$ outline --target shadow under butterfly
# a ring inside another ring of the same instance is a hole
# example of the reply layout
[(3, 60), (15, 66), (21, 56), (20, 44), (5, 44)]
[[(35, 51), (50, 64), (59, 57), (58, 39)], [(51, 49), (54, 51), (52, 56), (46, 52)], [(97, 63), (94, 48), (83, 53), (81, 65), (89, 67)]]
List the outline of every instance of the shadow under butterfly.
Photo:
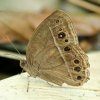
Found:
[(79, 86), (86, 82), (89, 78), (89, 70), (88, 72), (89, 65), (88, 58), (86, 54), (84, 52), (79, 46), (79, 45), (76, 33), (69, 15), (60, 10), (58, 10), (54, 12), (41, 23), (34, 32), (28, 44), (27, 50), (26, 53), (26, 60), (22, 60), (20, 63), (21, 67), (32, 76), (36, 77), (37, 76), (47, 81), (54, 83), (58, 85), (63, 85), (61, 84), (66, 83), (73, 86)]

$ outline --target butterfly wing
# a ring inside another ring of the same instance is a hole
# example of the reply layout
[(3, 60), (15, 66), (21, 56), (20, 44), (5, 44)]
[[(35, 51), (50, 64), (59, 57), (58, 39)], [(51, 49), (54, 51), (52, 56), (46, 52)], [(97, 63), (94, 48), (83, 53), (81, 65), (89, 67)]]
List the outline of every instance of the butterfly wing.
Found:
[(70, 85), (77, 86), (81, 85), (88, 80), (89, 75), (88, 68), (89, 67), (88, 58), (81, 48), (79, 46), (77, 36), (74, 28), (73, 27), (72, 22), (69, 16), (70, 15), (65, 14), (63, 11), (57, 10), (44, 20), (35, 31), (28, 45), (26, 57), (27, 60), (25, 65), (23, 68), (31, 75), (36, 75), (40, 77), (41, 78), (59, 85), (62, 85), (62, 83), (66, 83)]

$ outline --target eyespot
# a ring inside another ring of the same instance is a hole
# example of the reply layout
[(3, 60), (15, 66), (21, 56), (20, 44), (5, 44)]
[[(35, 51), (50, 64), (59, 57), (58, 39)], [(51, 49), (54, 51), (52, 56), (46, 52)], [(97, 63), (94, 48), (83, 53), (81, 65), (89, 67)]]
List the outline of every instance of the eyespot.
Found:
[(74, 61), (75, 64), (79, 64), (80, 61), (76, 59)]
[(59, 31), (62, 31), (62, 28), (59, 28)]
[(64, 50), (65, 51), (70, 51), (70, 48), (69, 47), (65, 47)]
[(68, 39), (65, 39), (65, 42), (68, 42)]
[(77, 76), (77, 80), (81, 80), (83, 78), (81, 76)]
[(74, 70), (78, 72), (82, 69), (79, 67), (75, 67)]
[(56, 23), (59, 23), (59, 20), (56, 20)]
[(64, 38), (65, 37), (65, 33), (64, 32), (60, 32), (58, 35), (58, 38)]

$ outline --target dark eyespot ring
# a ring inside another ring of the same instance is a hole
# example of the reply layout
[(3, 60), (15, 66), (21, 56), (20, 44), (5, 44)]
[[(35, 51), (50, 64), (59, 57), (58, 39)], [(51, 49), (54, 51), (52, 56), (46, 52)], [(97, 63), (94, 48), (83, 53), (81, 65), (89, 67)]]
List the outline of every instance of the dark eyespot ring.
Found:
[(80, 61), (76, 59), (74, 61), (75, 64), (79, 64)]
[(58, 35), (58, 38), (64, 38), (65, 37), (65, 33), (64, 32), (60, 32)]
[(81, 76), (77, 76), (77, 80), (81, 80), (83, 78)]
[(68, 42), (68, 39), (65, 39), (65, 42)]
[(65, 47), (64, 50), (65, 51), (70, 51), (70, 48), (69, 47)]
[(74, 70), (78, 72), (82, 69), (79, 67), (75, 67)]
[(59, 28), (59, 31), (62, 31), (62, 28)]
[(59, 23), (59, 20), (56, 20), (56, 23)]

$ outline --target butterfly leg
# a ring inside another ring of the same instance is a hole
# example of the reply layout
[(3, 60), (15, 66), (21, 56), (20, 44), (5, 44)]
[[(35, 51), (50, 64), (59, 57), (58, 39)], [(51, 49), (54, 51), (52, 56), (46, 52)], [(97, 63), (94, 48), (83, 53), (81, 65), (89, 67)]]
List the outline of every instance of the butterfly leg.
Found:
[(29, 87), (30, 83), (29, 85), (30, 81), (30, 78), (29, 80), (30, 75), (28, 75), (27, 80), (28, 78), (27, 88), (27, 92), (29, 92)]

